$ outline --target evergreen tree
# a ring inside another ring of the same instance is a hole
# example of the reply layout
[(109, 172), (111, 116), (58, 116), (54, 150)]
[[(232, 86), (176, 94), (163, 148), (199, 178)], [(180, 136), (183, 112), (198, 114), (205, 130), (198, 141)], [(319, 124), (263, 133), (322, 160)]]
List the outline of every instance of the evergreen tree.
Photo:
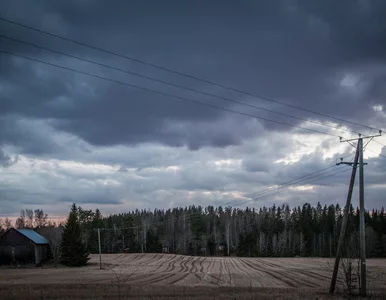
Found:
[(81, 232), (78, 217), (77, 208), (74, 203), (69, 214), (68, 219), (62, 234), (61, 251), (61, 263), (67, 266), (75, 267), (78, 266), (83, 266), (87, 264), (89, 254), (85, 245), (82, 240)]
[(159, 240), (159, 235), (158, 235), (151, 229), (147, 231), (146, 246), (146, 252), (151, 253), (157, 253), (162, 252), (162, 245)]
[[(81, 229), (83, 242), (87, 243), (88, 251), (98, 253), (98, 241), (95, 229), (104, 227), (112, 229), (101, 232), (101, 239), (102, 253), (120, 253), (125, 249), (129, 248), (131, 252), (141, 252), (142, 248), (147, 252), (162, 252), (163, 247), (168, 248), (170, 252), (181, 254), (198, 255), (219, 255), (217, 246), (223, 246), (224, 255), (257, 256), (310, 256), (333, 257), (336, 253), (342, 219), (342, 208), (338, 205), (323, 206), (319, 203), (315, 207), (308, 203), (291, 209), (288, 205), (265, 207), (259, 209), (249, 208), (242, 209), (229, 207), (220, 207), (216, 208), (212, 206), (203, 207), (199, 206), (179, 207), (165, 210), (157, 209), (153, 211), (139, 210), (102, 217), (100, 210), (90, 211), (74, 207), (73, 212), (77, 214)], [(367, 240), (366, 250), (368, 257), (386, 257), (386, 218), (384, 209), (378, 210), (374, 209), (365, 213)], [(355, 210), (351, 205), (346, 236), (355, 247), (359, 247), (357, 240), (359, 229), (359, 209)]]

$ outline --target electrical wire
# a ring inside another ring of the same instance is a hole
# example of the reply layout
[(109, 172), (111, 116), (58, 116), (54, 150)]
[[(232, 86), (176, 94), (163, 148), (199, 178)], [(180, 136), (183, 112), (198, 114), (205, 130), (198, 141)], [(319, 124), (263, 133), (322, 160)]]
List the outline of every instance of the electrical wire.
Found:
[(331, 170), (327, 171), (327, 170), (332, 168), (336, 168), (336, 164), (332, 166), (327, 168), (323, 170), (319, 171), (311, 173), (312, 174), (305, 175), (299, 178), (292, 181), (287, 182), (279, 185), (275, 187), (264, 190), (246, 195), (243, 197), (251, 198), (256, 197), (269, 192), (273, 190), (279, 189), (283, 188), (287, 186), (291, 186), (299, 181), (303, 181), (305, 179), (307, 180), (313, 178), (336, 171), (337, 170)]
[(267, 97), (256, 94), (226, 85), (215, 82), (174, 70), (151, 63), (138, 59), (109, 50), (105, 49), (72, 39), (47, 31), (40, 29), (18, 22), (7, 19), (3, 17), (0, 17), (1, 21), (21, 27), (53, 37), (85, 47), (105, 53), (111, 55), (122, 58), (141, 64), (145, 65), (164, 71), (208, 84), (219, 87), (256, 98), (288, 107), (306, 112), (325, 117), (338, 121), (371, 129), (375, 129), (373, 127), (348, 120), (332, 116), (327, 114), (321, 113), (308, 109), (286, 103)]
[(376, 140), (373, 141), (384, 147), (386, 147), (386, 145)]
[[(342, 167), (338, 170), (340, 171), (334, 170), (333, 174), (327, 175), (327, 173), (331, 173), (331, 171), (317, 176), (318, 178), (311, 177), (304, 180), (304, 179), (300, 182), (296, 184), (295, 187), (300, 186), (318, 181), (327, 178), (332, 177), (338, 174), (346, 172), (350, 169)], [(242, 205), (249, 202), (259, 200), (271, 196), (278, 194), (290, 188), (295, 185), (290, 185), (286, 187), (278, 187), (272, 190), (274, 192), (269, 194), (261, 197), (249, 199), (241, 202), (237, 200), (233, 200), (234, 204), (229, 206), (236, 207)], [(161, 221), (152, 222), (150, 223), (146, 223), (146, 226), (148, 226), (167, 223), (177, 221), (189, 220), (192, 218), (199, 218), (205, 215), (201, 213), (193, 213), (191, 214), (187, 214), (181, 217), (177, 217), (168, 219)], [(139, 226), (131, 226), (133, 227), (113, 228), (107, 228), (109, 229), (104, 228), (104, 230), (108, 230), (131, 229), (136, 228)], [(308, 174), (308, 176), (316, 173), (322, 171), (321, 169), (319, 171)], [(304, 175), (296, 180), (306, 177)], [(334, 166), (323, 169), (326, 170)], [(319, 177), (320, 175), (326, 175), (326, 176)], [(226, 202), (223, 206), (227, 206)], [(311, 182), (310, 179), (314, 179)]]
[(375, 138), (373, 137), (371, 137), (364, 146), (363, 149), (363, 150), (366, 149), (366, 148), (370, 142)]
[(262, 110), (271, 113), (311, 123), (330, 128), (336, 130), (340, 130), (351, 133), (361, 134), (362, 133), (352, 130), (343, 129), (338, 126), (333, 126), (321, 123), (321, 122), (311, 120), (301, 117), (291, 115), (251, 104), (235, 100), (229, 98), (206, 92), (173, 83), (155, 78), (155, 77), (148, 76), (133, 72), (125, 69), (119, 68), (109, 65), (92, 60), (84, 58), (74, 55), (36, 44), (0, 34), (0, 37), (6, 39), (16, 42), (61, 55), (81, 61), (117, 71), (148, 80), (170, 86), (189, 91), (194, 93), (211, 97), (237, 104), (252, 108)]
[[(302, 181), (312, 179), (314, 178), (331, 173), (336, 171), (336, 169), (334, 170), (331, 170), (322, 172), (318, 174), (307, 177), (309, 176), (302, 176), (307, 178), (299, 180), (294, 180), (291, 184), (281, 185), (276, 188), (278, 190), (288, 187), (295, 185), (293, 184), (298, 184), (304, 182)], [(260, 192), (256, 192), (246, 197), (250, 198), (255, 198), (261, 195), (265, 194), (271, 191), (264, 191)], [(332, 166), (335, 168), (336, 168), (336, 165)]]
[[(287, 190), (293, 186), (291, 185), (292, 186), (285, 187), (285, 188), (273, 193), (260, 197), (249, 199), (235, 205), (236, 207), (252, 201), (255, 201), (263, 199), (270, 196), (273, 196), (282, 192), (285, 190)], [(300, 184), (295, 185), (295, 187), (302, 186), (306, 184), (312, 183), (326, 178), (332, 177), (338, 174), (349, 171), (349, 169), (343, 168), (339, 168), (344, 170), (339, 171), (329, 175), (321, 177), (322, 178), (317, 178), (313, 180), (299, 183)]]
[[(336, 164), (311, 173), (310, 173), (298, 178), (278, 185), (279, 186), (269, 188), (261, 191), (248, 194), (244, 195), (244, 197), (248, 197), (248, 198), (257, 194), (263, 194), (270, 191), (274, 189), (277, 189), (282, 187), (296, 182), (302, 179), (304, 179), (310, 176), (314, 177), (316, 176), (311, 176), (318, 173), (320, 173), (317, 176), (331, 172), (332, 171), (324, 172), (332, 168), (336, 168)], [(354, 156), (354, 154), (351, 154), (340, 158), (342, 159)]]
[(371, 149), (367, 148), (367, 150), (370, 150), (368, 151), (375, 153), (373, 154), (377, 154), (377, 155), (382, 157), (385, 158), (386, 158), (386, 156), (381, 153), (377, 153), (377, 152)]
[(336, 166), (334, 165), (314, 172), (303, 176), (298, 178), (297, 179), (282, 183), (275, 187), (273, 187), (263, 190), (259, 192), (256, 192), (244, 195), (244, 197), (249, 197), (254, 195), (255, 194), (259, 193), (263, 193), (267, 191), (272, 191), (270, 190), (275, 189), (279, 186), (287, 185), (304, 178), (314, 174), (319, 173), (321, 172), (332, 168)]
[[(330, 167), (320, 170), (298, 178), (290, 182), (294, 182), (304, 178), (295, 185), (283, 186), (278, 187), (271, 189), (272, 193), (267, 194), (260, 197), (249, 199), (241, 202), (238, 200), (233, 200), (234, 203), (229, 206), (233, 207), (237, 207), (246, 203), (254, 201), (263, 199), (280, 193), (292, 187), (296, 187), (311, 183), (327, 178), (332, 177), (338, 174), (345, 172), (349, 170), (343, 167), (338, 169), (340, 171), (332, 170), (335, 172), (332, 174), (326, 175), (327, 173), (331, 173), (331, 171), (326, 172), (304, 179), (305, 176), (309, 176), (329, 169), (334, 166), (330, 166)], [(181, 221), (204, 217), (206, 215), (201, 212), (194, 212), (196, 213), (186, 214), (180, 217), (176, 217), (154, 222), (146, 223), (145, 222), (146, 226), (150, 226)], [(133, 226), (129, 226), (109, 228), (101, 228), (100, 231), (115, 231), (133, 229), (137, 229), (142, 225), (135, 225)], [(226, 202), (223, 206), (227, 206)], [(319, 177), (324, 174), (325, 176)], [(313, 178), (318, 176), (319, 178)], [(348, 157), (353, 155), (349, 155)]]
[(306, 128), (288, 123), (270, 119), (249, 114), (210, 104), (196, 100), (175, 95), (140, 86), (128, 83), (102, 76), (98, 75), (59, 65), (38, 59), (18, 54), (0, 49), (0, 53), (4, 53), (9, 55), (26, 59), (32, 61), (37, 62), (58, 68), (88, 76), (107, 81), (126, 86), (151, 93), (156, 94), (162, 95), (166, 97), (197, 104), (221, 110), (228, 112), (245, 116), (278, 124), (295, 128), (300, 129), (307, 131), (331, 136), (340, 138), (340, 136), (330, 133), (308, 128)]

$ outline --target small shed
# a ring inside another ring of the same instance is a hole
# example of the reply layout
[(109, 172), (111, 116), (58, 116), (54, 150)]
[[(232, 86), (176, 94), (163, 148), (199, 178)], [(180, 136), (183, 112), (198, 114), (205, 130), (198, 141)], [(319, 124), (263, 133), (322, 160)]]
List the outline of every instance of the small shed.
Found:
[(18, 229), (12, 228), (7, 230), (4, 234), (0, 236), (0, 264), (8, 264), (17, 263), (21, 264), (32, 263), (39, 264), (47, 259), (48, 252), (49, 248), (49, 244), (48, 240), (31, 229)]

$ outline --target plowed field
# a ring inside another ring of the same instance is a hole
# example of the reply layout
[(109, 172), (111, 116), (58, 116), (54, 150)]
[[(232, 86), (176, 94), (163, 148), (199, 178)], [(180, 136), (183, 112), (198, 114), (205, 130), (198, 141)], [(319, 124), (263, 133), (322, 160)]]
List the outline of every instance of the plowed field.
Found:
[[(102, 255), (103, 269), (99, 270), (99, 255), (92, 255), (88, 267), (78, 268), (53, 267), (35, 268), (7, 269), (0, 270), (0, 288), (12, 285), (14, 290), (18, 286), (31, 286), (45, 285), (44, 291), (50, 290), (49, 286), (55, 287), (57, 291), (69, 284), (94, 285), (117, 284), (142, 289), (144, 293), (157, 290), (164, 292), (169, 291), (182, 291), (189, 293), (211, 291), (220, 287), (222, 293), (229, 288), (233, 291), (240, 289), (259, 291), (270, 290), (269, 295), (271, 295), (273, 290), (281, 290), (281, 295), (287, 295), (286, 290), (299, 291), (307, 291), (307, 295), (313, 290), (319, 293), (327, 292), (332, 272), (333, 260), (317, 258), (251, 258), (229, 257), (197, 257), (168, 254), (106, 254)], [(386, 279), (386, 259), (369, 259), (367, 263), (368, 269), (368, 289), (384, 292)]]
[[(243, 258), (205, 257), (193, 257), (177, 255), (159, 254), (123, 254), (119, 255), (105, 255), (102, 260), (123, 278), (128, 277), (126, 282), (136, 284), (163, 284), (220, 286), (284, 287), (321, 287), (328, 283), (331, 273), (324, 260), (313, 259), (308, 260), (302, 259)], [(91, 261), (96, 262), (97, 256)]]
[[(129, 283), (138, 284), (159, 284), (221, 286), (264, 287), (316, 288), (327, 287), (330, 281), (333, 262), (332, 260), (312, 258), (251, 258), (229, 257), (197, 257), (167, 254), (121, 254), (119, 255), (103, 255), (103, 262), (111, 268)], [(369, 272), (377, 275), (377, 283), (386, 283), (386, 260), (368, 260)], [(98, 256), (92, 256), (92, 262), (98, 263)]]
[[(104, 270), (99, 270), (99, 255), (91, 255), (89, 266), (82, 268), (48, 268), (18, 269), (4, 270), (0, 272), (0, 283), (12, 282), (35, 283), (79, 283), (79, 278), (82, 278), (82, 283), (108, 283), (116, 280), (117, 276), (129, 284), (145, 284), (182, 285), (255, 287), (321, 288), (327, 287), (330, 280), (333, 260), (314, 258), (251, 258), (229, 257), (207, 257), (187, 256), (168, 254), (103, 254), (102, 259)], [(375, 281), (371, 283), (377, 285), (386, 283), (386, 260), (376, 259), (368, 259), (368, 272), (374, 275)]]

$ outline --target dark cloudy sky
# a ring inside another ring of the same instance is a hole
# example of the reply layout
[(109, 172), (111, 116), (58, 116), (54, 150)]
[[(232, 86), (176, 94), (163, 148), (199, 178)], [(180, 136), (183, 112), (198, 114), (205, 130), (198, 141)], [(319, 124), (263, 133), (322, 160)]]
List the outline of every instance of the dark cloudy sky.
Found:
[[(244, 204), (247, 195), (334, 165), (337, 157), (353, 154), (353, 147), (333, 136), (356, 137), (355, 131), (365, 134), (376, 134), (375, 130), (339, 121), (252, 97), (250, 93), (269, 97), (288, 104), (376, 128), (386, 128), (386, 2), (382, 0), (308, 1), (275, 0), (265, 1), (100, 1), (83, 0), (63, 1), (34, 1), (2, 0), (0, 4), (0, 17), (179, 72), (247, 92), (240, 93), (85, 47), (0, 20), (0, 50), (189, 99), (215, 106), (330, 134), (321, 134), (171, 98), (7, 54), (0, 52), (0, 216), (16, 216), (22, 208), (42, 208), (52, 216), (64, 215), (73, 201), (86, 208), (99, 208), (106, 214), (140, 208), (164, 208), (189, 205), (250, 205), (257, 206), (287, 203), (296, 206), (305, 202), (344, 203), (349, 176), (347, 172)], [(366, 208), (381, 207), (385, 202), (386, 183), (386, 147), (371, 141), (366, 151)], [(166, 85), (72, 58), (8, 39), (4, 36), (40, 46), (225, 98), (300, 118), (296, 119)], [(380, 137), (377, 141), (386, 145), (386, 137)], [(358, 202), (355, 192), (354, 205)]]

